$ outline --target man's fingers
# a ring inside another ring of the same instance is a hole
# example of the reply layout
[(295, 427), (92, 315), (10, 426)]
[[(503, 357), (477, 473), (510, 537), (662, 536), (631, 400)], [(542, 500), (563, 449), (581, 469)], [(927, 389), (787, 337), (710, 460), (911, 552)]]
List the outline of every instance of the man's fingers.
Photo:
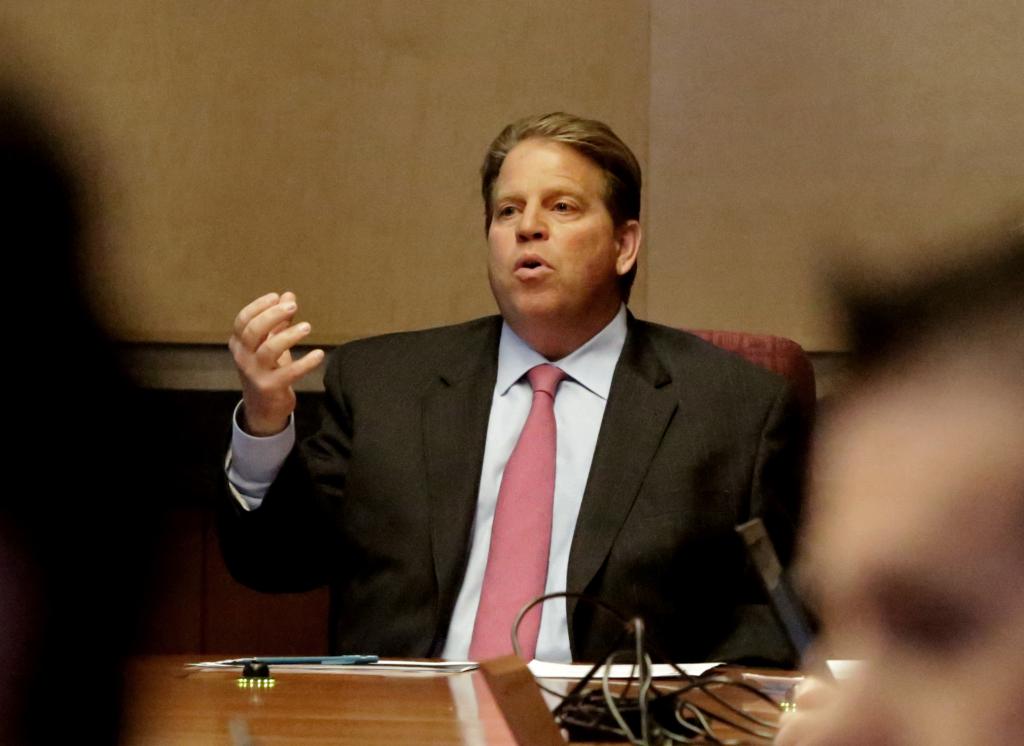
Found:
[(287, 360), (281, 361), (283, 354), (288, 351), (296, 344), (310, 333), (311, 327), (308, 322), (302, 322), (293, 326), (287, 326), (281, 331), (267, 337), (256, 351), (256, 357), (263, 367), (274, 368), (281, 364), (287, 364)]
[[(311, 332), (311, 325), (307, 322), (291, 324), (297, 309), (295, 294), (289, 291), (281, 294), (271, 293), (255, 300), (241, 311), (235, 321), (235, 332), (229, 340), (228, 345), (241, 376), (247, 405), (254, 412), (267, 408), (269, 402), (290, 400), (294, 407), (294, 394), (289, 390), (292, 384), (318, 366), (324, 359), (323, 350), (314, 350), (298, 360), (293, 360), (289, 350)], [(250, 395), (257, 398), (250, 402)]]
[(255, 352), (270, 335), (271, 331), (283, 324), (288, 325), (297, 311), (297, 305), (293, 302), (275, 304), (264, 310), (251, 319), (239, 336), (244, 346), (248, 349)]
[(296, 380), (312, 371), (322, 363), (325, 357), (325, 351), (318, 348), (309, 352), (301, 358), (292, 364), (292, 368), (297, 374)]
[[(291, 328), (290, 319), (286, 319), (273, 328), (268, 334), (264, 344), (268, 342), (275, 336)], [(291, 363), (292, 357), (286, 348), (278, 357), (270, 367), (282, 367)]]
[[(279, 302), (280, 296), (276, 293), (272, 292), (258, 298), (247, 305), (238, 313), (234, 321), (233, 329), (234, 335), (240, 338), (245, 328), (255, 316)], [(294, 294), (291, 300), (294, 302)]]
[(324, 360), (325, 354), (323, 350), (318, 348), (309, 352), (301, 358), (294, 361), (290, 364), (275, 371), (275, 375), (277, 379), (276, 383), (283, 386), (290, 386), (307, 374), (315, 369)]
[(290, 327), (289, 320), (285, 319), (278, 324), (268, 332), (268, 338), (285, 330)]

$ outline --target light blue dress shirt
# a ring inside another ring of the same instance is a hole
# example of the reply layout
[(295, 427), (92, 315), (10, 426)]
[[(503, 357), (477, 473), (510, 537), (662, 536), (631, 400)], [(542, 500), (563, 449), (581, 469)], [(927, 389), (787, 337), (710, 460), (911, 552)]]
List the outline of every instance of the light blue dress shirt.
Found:
[[(532, 390), (524, 374), (535, 365), (552, 362), (569, 375), (559, 386), (554, 407), (557, 430), (556, 470), (551, 540), (546, 592), (562, 591), (566, 586), (569, 552), (615, 368), (626, 338), (626, 312), (625, 305), (605, 328), (570, 355), (553, 362), (533, 350), (507, 326), (503, 325), (499, 346), (497, 377), (490, 411), (481, 478), (466, 574), (456, 602), (442, 655), (450, 660), (467, 658), (486, 565), (492, 525), (502, 473), (528, 415), (532, 400)], [(295, 442), (294, 425), (290, 422), (285, 432), (269, 438), (255, 438), (244, 433), (237, 425), (237, 409), (232, 444), (226, 467), (233, 493), (246, 510), (257, 508)], [(544, 603), (536, 653), (538, 659), (567, 662), (571, 660), (565, 599), (555, 599)]]

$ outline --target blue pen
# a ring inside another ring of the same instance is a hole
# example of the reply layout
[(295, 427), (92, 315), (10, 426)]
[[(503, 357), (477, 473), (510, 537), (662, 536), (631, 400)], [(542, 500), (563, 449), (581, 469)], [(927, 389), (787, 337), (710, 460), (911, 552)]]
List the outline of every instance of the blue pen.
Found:
[(255, 657), (223, 661), (224, 665), (244, 665), (248, 663), (262, 662), (268, 665), (355, 665), (378, 663), (378, 655), (340, 655), (338, 656), (292, 656), (270, 657)]

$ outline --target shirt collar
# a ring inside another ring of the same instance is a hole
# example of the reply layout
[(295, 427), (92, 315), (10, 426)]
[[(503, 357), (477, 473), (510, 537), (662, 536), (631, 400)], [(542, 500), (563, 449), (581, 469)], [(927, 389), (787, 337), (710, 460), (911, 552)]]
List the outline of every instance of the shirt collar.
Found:
[(498, 352), (498, 368), (495, 392), (502, 396), (534, 366), (550, 362), (563, 370), (569, 377), (603, 399), (607, 399), (615, 367), (625, 342), (627, 330), (626, 308), (623, 304), (614, 318), (597, 334), (576, 350), (560, 360), (549, 361), (526, 344), (511, 328), (507, 323), (503, 323)]

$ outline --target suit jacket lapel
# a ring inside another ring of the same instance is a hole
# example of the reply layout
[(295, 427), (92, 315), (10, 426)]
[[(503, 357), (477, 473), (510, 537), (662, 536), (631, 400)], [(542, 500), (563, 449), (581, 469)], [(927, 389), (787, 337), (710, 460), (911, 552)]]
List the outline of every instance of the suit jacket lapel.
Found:
[(469, 539), (475, 512), (489, 415), (497, 371), (497, 350), (501, 325), (500, 318), (495, 318), (494, 323), (484, 329), (481, 336), (468, 336), (463, 347), (466, 355), (450, 361), (423, 398), (423, 441), (430, 508), (430, 535), (438, 593), (439, 633), (443, 635), (463, 576)]
[[(629, 333), (614, 375), (571, 547), (567, 581), (567, 590), (582, 592), (600, 568), (632, 506), (653, 457), (677, 407), (676, 394), (671, 386), (671, 376), (661, 363), (647, 337), (642, 323), (629, 316)], [(576, 603), (570, 599), (568, 609), (570, 620)]]

